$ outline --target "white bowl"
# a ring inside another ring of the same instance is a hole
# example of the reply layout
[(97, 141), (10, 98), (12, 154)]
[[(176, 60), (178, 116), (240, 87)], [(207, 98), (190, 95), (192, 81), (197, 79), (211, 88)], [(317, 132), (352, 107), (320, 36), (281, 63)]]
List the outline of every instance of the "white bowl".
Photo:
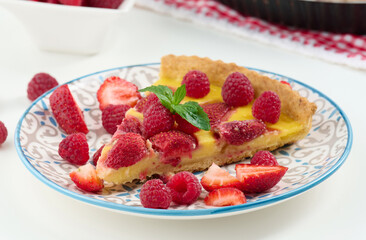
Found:
[(102, 45), (104, 39), (111, 25), (123, 15), (131, 9), (134, 4), (135, 0), (125, 0), (118, 9), (112, 9), (85, 7), (80, 7), (29, 1), (23, 0), (0, 0), (0, 5), (6, 8), (15, 14), (25, 26), (39, 48), (43, 50), (81, 54), (93, 54), (98, 53)]

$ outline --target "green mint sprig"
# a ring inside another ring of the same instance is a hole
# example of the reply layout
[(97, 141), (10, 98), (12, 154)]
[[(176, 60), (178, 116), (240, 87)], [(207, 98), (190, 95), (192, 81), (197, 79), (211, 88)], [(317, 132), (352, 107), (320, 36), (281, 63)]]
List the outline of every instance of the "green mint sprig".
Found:
[(196, 127), (203, 130), (210, 131), (210, 123), (209, 119), (207, 115), (203, 110), (203, 108), (196, 102), (190, 101), (180, 105), (180, 103), (186, 95), (186, 89), (185, 85), (180, 86), (175, 92), (174, 95), (172, 90), (168, 87), (163, 85), (156, 86), (152, 86), (144, 88), (139, 90), (139, 92), (144, 92), (148, 91), (156, 94), (163, 106), (164, 106), (173, 114), (178, 114), (184, 119)]

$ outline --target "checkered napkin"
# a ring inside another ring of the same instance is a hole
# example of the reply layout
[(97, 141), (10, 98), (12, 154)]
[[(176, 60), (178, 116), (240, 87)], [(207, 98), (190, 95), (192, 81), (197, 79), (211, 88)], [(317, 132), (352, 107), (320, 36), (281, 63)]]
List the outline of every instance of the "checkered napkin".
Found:
[(302, 30), (272, 24), (256, 18), (250, 17), (246, 17), (220, 3), (213, 0), (137, 0), (137, 5), (146, 8), (162, 13), (168, 14), (174, 17), (191, 21), (195, 23), (201, 24), (244, 37), (283, 48), (331, 62), (342, 64), (352, 67), (366, 70), (366, 35), (361, 36), (348, 34), (336, 34), (325, 32)]

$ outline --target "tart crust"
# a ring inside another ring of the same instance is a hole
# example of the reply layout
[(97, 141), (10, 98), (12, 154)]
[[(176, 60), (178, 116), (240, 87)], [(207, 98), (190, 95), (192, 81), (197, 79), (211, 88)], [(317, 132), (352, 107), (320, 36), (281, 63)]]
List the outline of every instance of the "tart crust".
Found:
[(222, 60), (214, 61), (208, 58), (202, 58), (195, 56), (182, 56), (168, 55), (161, 58), (160, 79), (174, 79), (180, 81), (187, 72), (191, 70), (199, 70), (206, 73), (211, 84), (221, 87), (229, 74), (233, 72), (240, 72), (247, 76), (251, 82), (255, 91), (255, 98), (259, 96), (262, 92), (270, 90), (276, 92), (279, 96), (281, 100), (281, 111), (301, 125), (301, 129), (293, 134), (282, 136), (276, 131), (270, 131), (251, 141), (238, 146), (231, 145), (220, 142), (213, 146), (216, 149), (211, 149), (211, 154), (208, 156), (195, 157), (194, 152), (192, 158), (186, 157), (182, 157), (182, 164), (176, 167), (166, 164), (159, 164), (157, 156), (151, 157), (151, 165), (146, 160), (140, 170), (134, 169), (134, 165), (127, 168), (121, 168), (117, 170), (111, 169), (106, 169), (98, 163), (97, 169), (98, 175), (108, 181), (118, 184), (129, 182), (141, 176), (127, 176), (126, 173), (139, 171), (148, 177), (154, 174), (166, 174), (170, 172), (191, 171), (191, 172), (204, 170), (211, 166), (213, 162), (220, 166), (240, 161), (244, 158), (253, 156), (258, 150), (268, 150), (270, 151), (304, 138), (310, 130), (312, 122), (312, 117), (316, 110), (316, 105), (310, 102), (305, 98), (300, 96), (298, 92), (294, 91), (287, 85), (251, 70), (245, 68), (232, 63), (224, 63)]

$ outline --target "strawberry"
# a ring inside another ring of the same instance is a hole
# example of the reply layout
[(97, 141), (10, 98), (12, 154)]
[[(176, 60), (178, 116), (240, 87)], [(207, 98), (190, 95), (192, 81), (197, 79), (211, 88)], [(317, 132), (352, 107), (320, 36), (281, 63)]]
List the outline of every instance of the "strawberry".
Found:
[(107, 78), (97, 91), (97, 98), (100, 104), (100, 109), (102, 110), (111, 104), (115, 105), (119, 105), (124, 104), (129, 106), (134, 107), (141, 96), (136, 85), (132, 83), (120, 78), (116, 76), (111, 77)]
[(54, 116), (57, 122), (62, 129), (68, 134), (80, 132), (87, 134), (88, 133), (88, 129), (85, 123), (83, 114), (72, 95), (67, 85), (62, 85), (56, 89), (51, 95), (49, 99), (51, 108)]
[(85, 0), (59, 0), (60, 3), (66, 5), (79, 6), (83, 6), (85, 4)]
[(288, 85), (291, 89), (292, 89), (292, 88), (289, 82), (288, 82), (281, 80), (280, 83)]
[(240, 145), (244, 143), (244, 142), (248, 142), (258, 137), (264, 133), (266, 129), (266, 125), (261, 121), (255, 120), (247, 120), (243, 121), (237, 121), (227, 122), (219, 125), (218, 130), (220, 137), (230, 144), (235, 145)]
[(72, 181), (81, 189), (90, 192), (97, 192), (104, 188), (103, 180), (98, 177), (95, 169), (89, 162), (85, 165), (80, 167), (75, 171), (71, 172), (69, 175)]
[(117, 9), (121, 4), (124, 1), (122, 0), (88, 0), (88, 6), (92, 7), (105, 8)]
[(107, 157), (104, 163), (107, 167), (117, 169), (121, 167), (127, 167), (137, 163), (146, 156), (147, 152), (146, 143), (142, 136), (138, 134), (134, 133), (125, 133), (127, 134), (120, 135), (116, 142), (114, 143), (112, 148), (108, 153)]
[(152, 148), (157, 151), (161, 154), (161, 160), (163, 163), (170, 164), (174, 166), (178, 165), (180, 161), (182, 156), (190, 156), (192, 151), (196, 148), (197, 144), (195, 138), (190, 135), (184, 133), (179, 131), (172, 130), (167, 132), (163, 132), (155, 135), (149, 139), (152, 144)]
[(177, 129), (180, 131), (184, 132), (188, 134), (192, 134), (200, 130), (200, 129), (194, 126), (186, 120), (181, 117), (180, 115), (176, 114), (175, 113), (174, 118), (177, 124)]
[(104, 143), (98, 150), (94, 153), (92, 158), (94, 166), (97, 166), (97, 163), (101, 155), (103, 149), (105, 145)]
[(212, 128), (216, 127), (221, 121), (228, 112), (230, 109), (230, 108), (227, 104), (223, 103), (213, 103), (211, 104), (207, 104), (202, 106), (202, 107), (204, 111), (208, 116), (208, 117), (210, 120), (210, 124)]
[(226, 171), (214, 163), (213, 163), (204, 175), (201, 180), (201, 184), (204, 189), (210, 192), (216, 189), (223, 188), (231, 187), (240, 189), (241, 188), (241, 184), (239, 180), (235, 177), (231, 175)]
[(236, 188), (220, 188), (214, 190), (208, 194), (204, 200), (205, 204), (211, 206), (218, 206), (216, 207), (225, 206), (229, 206), (242, 204), (246, 203), (246, 199), (245, 196), (242, 191), (241, 191)]
[(270, 189), (276, 185), (281, 179), (284, 175), (288, 169), (287, 167), (279, 166), (268, 166), (245, 164), (237, 164), (235, 168), (236, 172), (236, 176), (242, 184), (242, 190), (247, 193), (260, 193)]

